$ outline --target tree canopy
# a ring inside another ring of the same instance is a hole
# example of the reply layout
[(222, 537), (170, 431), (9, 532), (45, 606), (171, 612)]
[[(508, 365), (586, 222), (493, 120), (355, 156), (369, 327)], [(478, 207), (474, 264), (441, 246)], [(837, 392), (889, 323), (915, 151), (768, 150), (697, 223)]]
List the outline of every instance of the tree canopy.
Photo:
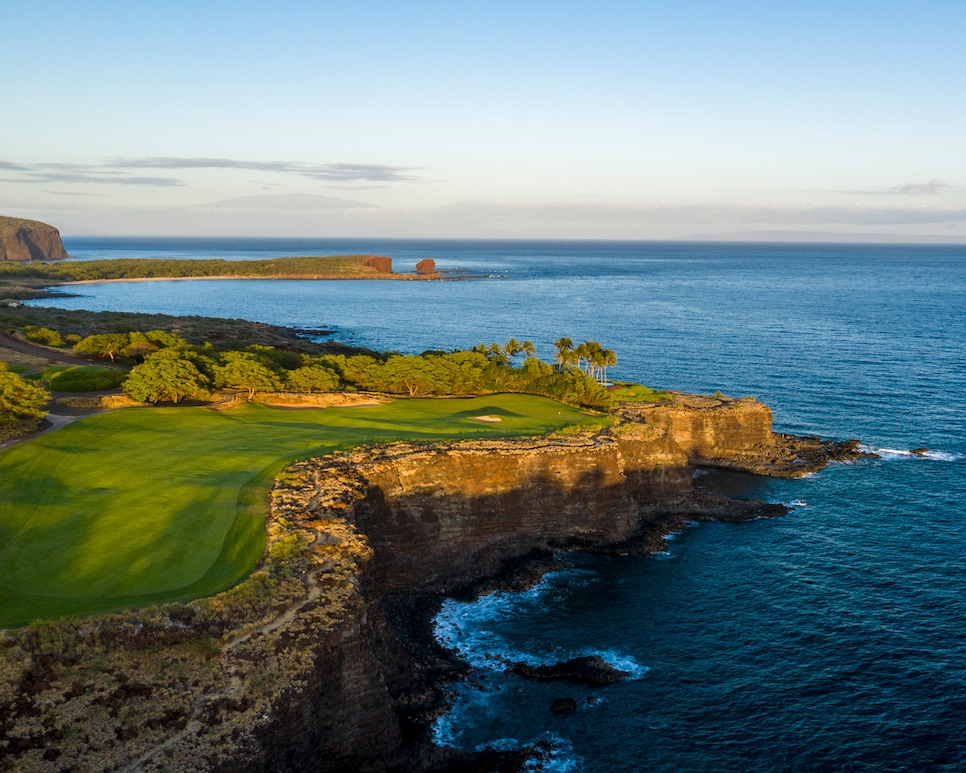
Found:
[(0, 362), (0, 424), (10, 424), (23, 419), (40, 419), (48, 414), (44, 407), (51, 397), (47, 391), (25, 380), (18, 375), (9, 371), (6, 363)]
[(134, 367), (124, 383), (123, 387), (126, 394), (133, 399), (149, 403), (168, 402), (177, 403), (185, 399), (203, 399), (209, 396), (210, 380), (200, 372), (193, 362), (180, 356), (173, 349), (147, 357), (143, 363)]

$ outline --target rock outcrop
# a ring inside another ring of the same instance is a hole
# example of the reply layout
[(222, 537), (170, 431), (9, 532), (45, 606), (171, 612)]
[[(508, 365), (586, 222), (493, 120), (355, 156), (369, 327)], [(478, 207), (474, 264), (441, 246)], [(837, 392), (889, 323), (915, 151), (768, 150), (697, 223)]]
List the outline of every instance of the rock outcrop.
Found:
[(429, 275), (437, 273), (434, 259), (422, 259), (416, 263), (415, 268), (418, 275)]
[(63, 245), (59, 231), (55, 227), (38, 221), (0, 216), (0, 260), (21, 261), (61, 259), (69, 257)]
[(609, 664), (599, 656), (581, 656), (569, 660), (548, 665), (535, 666), (527, 663), (515, 662), (508, 665), (508, 671), (533, 679), (546, 680), (560, 680), (594, 686), (604, 686), (622, 681), (632, 674), (629, 672), (620, 670)]
[(277, 478), (271, 497), (265, 563), (243, 584), (214, 598), (106, 618), (57, 624), (0, 638), (0, 754), (22, 769), (44, 769), (53, 754), (60, 769), (271, 771), (335, 771), (442, 770), (456, 752), (435, 747), (424, 736), (420, 719), (439, 707), (442, 681), (460, 672), (460, 664), (433, 644), (429, 622), (442, 595), (476, 587), (481, 578), (496, 577), (512, 562), (548, 555), (555, 548), (626, 549), (629, 540), (653, 549), (684, 517), (748, 517), (785, 511), (757, 504), (734, 505), (694, 491), (692, 466), (696, 460), (745, 469), (750, 460), (779, 454), (768, 408), (752, 401), (678, 399), (675, 404), (626, 408), (623, 421), (603, 431), (521, 439), (424, 444), (405, 443), (359, 449), (294, 464)]
[(369, 256), (364, 261), (364, 265), (372, 268), (381, 273), (392, 273), (393, 269), (392, 264), (392, 258), (384, 256)]

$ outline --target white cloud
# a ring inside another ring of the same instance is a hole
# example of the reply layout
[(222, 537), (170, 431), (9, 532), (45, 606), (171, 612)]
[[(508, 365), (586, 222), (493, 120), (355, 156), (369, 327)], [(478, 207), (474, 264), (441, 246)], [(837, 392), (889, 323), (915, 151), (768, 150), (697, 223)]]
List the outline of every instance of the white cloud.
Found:
[(343, 162), (323, 164), (300, 162), (269, 162), (214, 158), (147, 157), (143, 158), (117, 158), (103, 163), (83, 164), (52, 162), (28, 164), (0, 161), (0, 169), (15, 173), (16, 177), (8, 177), (3, 181), (24, 183), (113, 184), (159, 187), (185, 186), (185, 182), (177, 177), (136, 175), (133, 171), (146, 169), (171, 171), (209, 169), (232, 169), (264, 172), (306, 178), (325, 183), (355, 185), (362, 183), (390, 184), (420, 181), (410, 168), (380, 164)]
[(904, 183), (888, 189), (883, 189), (840, 191), (840, 192), (858, 195), (891, 195), (914, 196), (926, 195), (933, 196), (953, 191), (955, 187), (938, 179), (933, 179), (925, 183)]

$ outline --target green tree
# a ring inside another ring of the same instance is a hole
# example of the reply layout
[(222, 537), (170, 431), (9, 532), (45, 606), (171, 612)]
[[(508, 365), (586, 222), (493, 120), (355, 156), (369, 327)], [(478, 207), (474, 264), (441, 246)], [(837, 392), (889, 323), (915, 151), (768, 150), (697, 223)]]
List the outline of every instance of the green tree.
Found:
[(202, 374), (192, 362), (169, 350), (160, 352), (149, 357), (142, 363), (134, 367), (123, 384), (123, 389), (128, 396), (138, 401), (151, 403), (166, 402), (177, 403), (184, 399), (204, 399), (210, 395), (208, 378)]
[(247, 390), (250, 398), (257, 392), (276, 391), (280, 388), (280, 381), (277, 375), (262, 363), (255, 354), (242, 352), (228, 352), (223, 355), (223, 364), (214, 366), (215, 384), (219, 387)]
[(528, 360), (536, 357), (536, 349), (533, 343), (529, 340), (524, 340), (521, 345), (521, 350), (524, 355), (524, 359)]
[(126, 333), (109, 333), (88, 336), (74, 345), (73, 350), (77, 354), (89, 356), (108, 357), (114, 363), (115, 356), (130, 344), (130, 335)]
[(302, 392), (326, 392), (334, 390), (339, 384), (339, 375), (320, 364), (309, 364), (287, 372), (285, 380), (285, 386), (293, 391)]
[(560, 337), (553, 342), (556, 349), (555, 360), (559, 370), (563, 370), (570, 366), (577, 365), (577, 357), (574, 351), (574, 343), (572, 339), (567, 337)]
[(144, 337), (159, 348), (181, 348), (187, 346), (187, 342), (178, 335), (162, 330), (152, 330), (144, 333)]
[(145, 334), (138, 331), (132, 331), (129, 335), (129, 343), (123, 350), (124, 355), (133, 359), (138, 362), (143, 362), (146, 357), (159, 350), (159, 346), (150, 340)]
[(293, 370), (303, 365), (302, 354), (259, 344), (252, 344), (246, 348), (246, 352), (254, 353), (262, 363), (271, 370), (275, 371), (282, 370)]
[(9, 371), (6, 363), (0, 362), (0, 424), (10, 424), (22, 419), (36, 419), (43, 418), (47, 412), (44, 407), (51, 397), (47, 391), (25, 380), (18, 375)]
[(589, 366), (584, 364), (590, 354), (590, 350), (586, 342), (576, 345), (571, 352), (574, 359), (574, 365), (579, 368), (582, 368), (589, 373)]
[(607, 383), (607, 368), (615, 366), (618, 360), (615, 350), (605, 349), (602, 354), (603, 370), (603, 376), (602, 383)]
[(413, 396), (437, 393), (440, 388), (444, 386), (446, 379), (445, 368), (439, 368), (438, 357), (424, 357), (408, 355), (394, 355), (383, 363), (376, 363), (368, 369), (366, 375), (370, 388), (380, 391), (406, 394)]
[(510, 338), (503, 347), (503, 351), (511, 364), (514, 358), (523, 351), (523, 346), (516, 338)]
[(39, 327), (28, 325), (24, 330), (26, 336), (29, 340), (37, 342), (53, 347), (63, 347), (65, 343), (64, 339), (58, 331), (43, 327)]

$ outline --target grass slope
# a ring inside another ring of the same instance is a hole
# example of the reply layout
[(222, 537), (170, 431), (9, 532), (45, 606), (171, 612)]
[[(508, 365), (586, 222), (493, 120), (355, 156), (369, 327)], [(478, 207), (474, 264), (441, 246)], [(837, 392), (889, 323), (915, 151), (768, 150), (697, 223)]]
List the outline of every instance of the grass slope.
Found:
[(46, 279), (63, 282), (131, 279), (228, 277), (253, 278), (356, 278), (393, 276), (365, 264), (370, 255), (350, 255), (344, 256), (297, 257), (234, 261), (219, 259), (158, 259), (128, 258), (101, 260), (75, 261), (67, 263), (36, 263), (11, 265), (7, 264), (0, 265), (0, 276), (25, 279)]
[[(288, 462), (358, 445), (399, 440), (433, 440), (541, 434), (572, 424), (597, 425), (606, 422), (544, 398), (525, 395), (497, 395), (471, 399), (401, 400), (386, 405), (292, 411), (248, 404), (224, 413), (205, 408), (148, 408), (112, 412), (90, 417), (0, 453), (0, 627), (23, 624), (33, 619), (85, 614), (164, 601), (185, 600), (213, 594), (236, 584), (254, 568), (264, 549), (265, 494), (274, 475)], [(500, 416), (501, 423), (481, 423), (470, 418), (481, 415)]]

